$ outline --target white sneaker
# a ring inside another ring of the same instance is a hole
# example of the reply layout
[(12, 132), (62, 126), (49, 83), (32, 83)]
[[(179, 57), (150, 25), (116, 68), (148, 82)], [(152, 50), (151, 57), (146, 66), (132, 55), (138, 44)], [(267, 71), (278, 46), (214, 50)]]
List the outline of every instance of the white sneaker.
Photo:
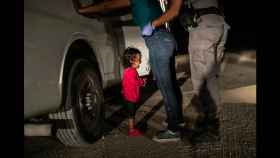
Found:
[(169, 142), (176, 142), (181, 140), (180, 137), (180, 133), (176, 132), (173, 132), (169, 130), (166, 130), (164, 131), (159, 132), (155, 137), (154, 135), (153, 139), (154, 141), (162, 143)]

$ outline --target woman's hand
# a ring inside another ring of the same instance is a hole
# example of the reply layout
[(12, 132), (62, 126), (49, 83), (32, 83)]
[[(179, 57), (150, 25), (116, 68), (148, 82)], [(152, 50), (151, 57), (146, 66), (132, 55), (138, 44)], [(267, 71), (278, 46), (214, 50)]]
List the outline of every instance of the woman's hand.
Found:
[(85, 9), (83, 8), (79, 9), (78, 8), (78, 12), (82, 14), (85, 13)]

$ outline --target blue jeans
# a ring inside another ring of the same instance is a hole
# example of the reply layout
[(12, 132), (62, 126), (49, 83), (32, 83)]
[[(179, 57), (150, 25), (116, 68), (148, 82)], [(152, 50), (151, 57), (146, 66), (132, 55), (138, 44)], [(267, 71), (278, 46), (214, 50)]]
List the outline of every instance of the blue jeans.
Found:
[(149, 50), (149, 55), (152, 71), (153, 74), (156, 80), (157, 85), (163, 97), (166, 112), (167, 116), (168, 129), (174, 131), (178, 129), (177, 124), (183, 121), (182, 112), (182, 107), (180, 98), (181, 92), (179, 87), (177, 86), (176, 81), (175, 62), (174, 51), (176, 44), (174, 37), (168, 32), (164, 30), (156, 30), (152, 36), (144, 36), (145, 43)]

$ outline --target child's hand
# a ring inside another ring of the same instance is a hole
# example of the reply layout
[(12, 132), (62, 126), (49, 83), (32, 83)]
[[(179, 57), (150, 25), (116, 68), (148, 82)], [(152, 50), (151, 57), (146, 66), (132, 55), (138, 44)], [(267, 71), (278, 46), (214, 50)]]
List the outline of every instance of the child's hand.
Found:
[(145, 86), (147, 82), (147, 78), (143, 78), (144, 82), (144, 85), (142, 86)]

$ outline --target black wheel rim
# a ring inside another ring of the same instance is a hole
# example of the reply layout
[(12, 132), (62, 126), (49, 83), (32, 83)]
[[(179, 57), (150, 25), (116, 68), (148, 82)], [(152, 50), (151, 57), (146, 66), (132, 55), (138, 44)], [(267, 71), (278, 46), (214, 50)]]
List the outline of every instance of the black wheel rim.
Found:
[(99, 117), (99, 111), (98, 107), (100, 103), (99, 99), (100, 97), (97, 86), (94, 80), (94, 79), (90, 73), (81, 73), (78, 75), (77, 86), (76, 101), (78, 113), (78, 118), (80, 122), (80, 128), (83, 132), (83, 133), (88, 135), (92, 133), (96, 127), (97, 122)]

